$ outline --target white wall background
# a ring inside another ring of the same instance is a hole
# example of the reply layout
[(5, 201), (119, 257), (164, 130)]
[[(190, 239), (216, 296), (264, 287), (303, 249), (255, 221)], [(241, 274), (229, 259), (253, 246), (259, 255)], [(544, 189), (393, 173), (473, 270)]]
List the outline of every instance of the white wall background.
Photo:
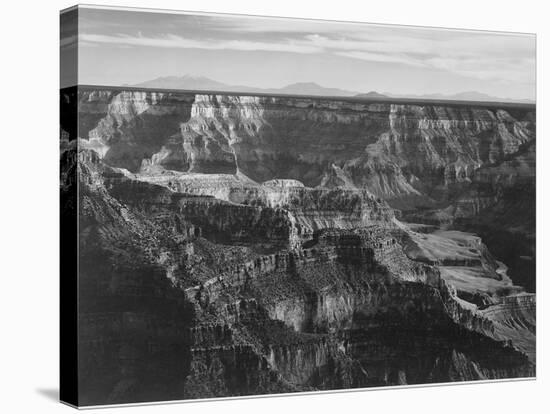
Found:
[[(31, 413), (69, 412), (73, 409), (56, 403), (58, 382), (58, 41), (58, 11), (74, 3), (60, 0), (37, 1), (10, 0), (4, 3), (1, 14), (0, 85), (0, 210), (0, 293), (0, 411), (6, 413), (26, 412)], [(316, 1), (278, 0), (263, 2), (256, 0), (204, 0), (200, 1), (174, 0), (101, 0), (103, 4), (115, 5), (357, 21), (530, 32), (538, 33), (538, 163), (538, 286), (538, 380), (531, 381), (327, 394), (180, 404), (117, 409), (105, 409), (100, 412), (175, 413), (185, 411), (207, 413), (233, 413), (328, 412), (487, 413), (539, 413), (550, 406), (550, 374), (547, 355), (548, 335), (544, 325), (548, 318), (549, 283), (543, 283), (550, 267), (544, 256), (548, 249), (548, 185), (548, 148), (543, 129), (549, 115), (545, 111), (545, 98), (550, 97), (543, 67), (548, 75), (550, 34), (545, 1), (525, 0), (512, 2), (481, 0), (441, 1), (419, 0), (363, 1), (341, 0), (328, 2)]]

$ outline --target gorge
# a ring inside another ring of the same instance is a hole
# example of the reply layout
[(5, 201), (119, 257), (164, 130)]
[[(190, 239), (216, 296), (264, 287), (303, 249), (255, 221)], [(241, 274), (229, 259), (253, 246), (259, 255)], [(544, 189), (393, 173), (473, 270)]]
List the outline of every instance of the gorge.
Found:
[(78, 219), (79, 326), (78, 351), (82, 404), (202, 398), (494, 379), (534, 377), (536, 368), (535, 197), (536, 118), (534, 105), (344, 98), (196, 93), (139, 88), (77, 87), (61, 90), (62, 113), (77, 113), (78, 123), (61, 121), (61, 213)]

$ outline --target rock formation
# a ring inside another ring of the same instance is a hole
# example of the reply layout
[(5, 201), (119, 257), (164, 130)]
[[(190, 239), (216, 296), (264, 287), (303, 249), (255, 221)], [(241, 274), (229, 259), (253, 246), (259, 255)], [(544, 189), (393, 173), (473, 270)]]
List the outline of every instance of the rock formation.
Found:
[(77, 190), (79, 237), (79, 356), (82, 404), (196, 398), (534, 376), (536, 359), (534, 278), (517, 278), (522, 262), (534, 267), (534, 198), (535, 110), (529, 106), (414, 105), (306, 98), (174, 93), (83, 89), (61, 97), (78, 106), (79, 126), (61, 125), (62, 201)]

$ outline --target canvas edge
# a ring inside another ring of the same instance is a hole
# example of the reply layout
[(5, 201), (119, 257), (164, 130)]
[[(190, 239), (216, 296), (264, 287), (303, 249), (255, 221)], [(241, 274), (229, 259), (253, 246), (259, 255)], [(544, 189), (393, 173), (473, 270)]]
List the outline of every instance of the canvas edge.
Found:
[(363, 21), (347, 20), (338, 20), (315, 18), (298, 17), (294, 16), (266, 15), (237, 13), (215, 12), (208, 12), (197, 10), (186, 10), (170, 9), (147, 7), (136, 7), (92, 4), (84, 3), (77, 4), (60, 10), (60, 15), (75, 9), (83, 9), (121, 11), (153, 13), (190, 15), (215, 16), (256, 18), (264, 18), (285, 20), (308, 21), (314, 21), (328, 23), (340, 23), (358, 25), (367, 25), (383, 27), (396, 27), (396, 26), (421, 29), (428, 29), (450, 31), (460, 31), (469, 32), (490, 33), (506, 35), (517, 35), (536, 36), (535, 32), (508, 31), (502, 30), (476, 29), (461, 27), (449, 27), (433, 26), (413, 25), (398, 23), (384, 23)]
[(323, 395), (366, 392), (377, 391), (396, 391), (412, 389), (433, 388), (453, 386), (481, 385), (514, 382), (533, 382), (537, 380), (537, 376), (532, 377), (526, 377), (499, 379), (477, 380), (471, 381), (449, 382), (426, 384), (397, 385), (373, 387), (356, 388), (335, 390), (322, 390), (271, 394), (249, 395), (226, 397), (200, 398), (192, 399), (170, 400), (163, 400), (147, 402), (126, 403), (98, 405), (90, 405), (76, 406), (69, 404), (68, 405), (81, 410), (116, 408), (158, 405), (186, 404), (215, 402), (220, 401), (234, 401), (250, 399), (275, 398), (286, 397), (302, 397)]

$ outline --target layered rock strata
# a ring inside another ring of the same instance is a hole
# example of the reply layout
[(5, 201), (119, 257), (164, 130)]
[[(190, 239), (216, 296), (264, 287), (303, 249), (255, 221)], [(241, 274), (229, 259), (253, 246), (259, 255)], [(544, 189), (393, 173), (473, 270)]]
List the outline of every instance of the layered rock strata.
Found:
[[(530, 107), (470, 107), (462, 105), (406, 105), (297, 98), (191, 94), (174, 92), (83, 90), (78, 93), (79, 131), (62, 133), (62, 193), (78, 189), (79, 223), (80, 359), (83, 402), (88, 404), (211, 397), (534, 376), (535, 366), (535, 298), (506, 273), (506, 267), (479, 236), (438, 227), (468, 226), (484, 217), (504, 217), (490, 224), (529, 233), (531, 226), (526, 220), (512, 221), (506, 192), (534, 178), (534, 113)], [(416, 217), (425, 224), (404, 224), (403, 218)]]

